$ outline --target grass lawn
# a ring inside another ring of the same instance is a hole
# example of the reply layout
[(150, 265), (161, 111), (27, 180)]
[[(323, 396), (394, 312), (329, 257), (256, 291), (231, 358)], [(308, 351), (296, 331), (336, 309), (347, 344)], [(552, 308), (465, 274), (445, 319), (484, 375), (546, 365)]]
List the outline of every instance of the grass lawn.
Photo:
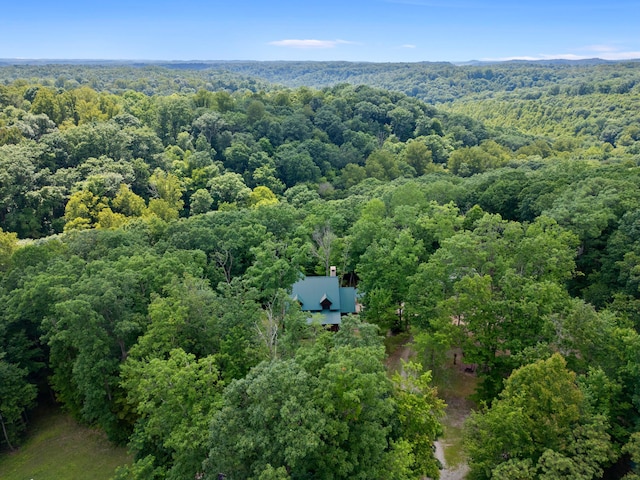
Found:
[[(464, 422), (471, 410), (475, 408), (475, 404), (468, 397), (474, 393), (478, 380), (475, 375), (463, 372), (459, 365), (453, 365), (453, 353), (450, 351), (449, 360), (445, 368), (435, 383), (438, 388), (439, 396), (444, 399), (447, 404), (446, 415), (442, 422), (443, 423), (444, 433), (441, 439), (443, 445), (445, 461), (449, 467), (454, 468), (466, 462), (466, 458), (462, 444), (463, 438), (463, 428)], [(463, 361), (462, 357), (458, 352), (458, 362)]]
[(384, 343), (387, 356), (386, 362), (387, 370), (390, 376), (401, 369), (403, 359), (405, 361), (409, 358), (411, 351), (405, 346), (411, 341), (411, 337), (409, 333), (404, 332), (396, 335), (387, 335), (384, 340)]
[[(463, 428), (464, 422), (475, 405), (469, 398), (476, 388), (478, 380), (476, 376), (464, 371), (462, 362), (464, 361), (461, 352), (452, 350), (447, 355), (447, 360), (444, 366), (436, 372), (433, 372), (433, 383), (438, 389), (438, 396), (446, 401), (447, 405), (442, 423), (444, 432), (440, 440), (444, 454), (444, 459), (448, 468), (453, 469), (466, 466), (466, 458), (463, 446)], [(389, 375), (401, 370), (402, 360), (410, 359), (414, 353), (411, 347), (411, 336), (406, 333), (385, 337), (385, 345), (388, 356), (386, 362)], [(454, 351), (457, 355), (457, 364), (454, 366)]]
[(116, 467), (131, 462), (131, 458), (127, 453), (125, 448), (112, 446), (102, 432), (79, 425), (68, 415), (58, 410), (50, 410), (40, 413), (33, 419), (30, 434), (17, 452), (4, 452), (0, 454), (0, 480), (78, 480), (82, 479), (107, 480), (113, 476)]

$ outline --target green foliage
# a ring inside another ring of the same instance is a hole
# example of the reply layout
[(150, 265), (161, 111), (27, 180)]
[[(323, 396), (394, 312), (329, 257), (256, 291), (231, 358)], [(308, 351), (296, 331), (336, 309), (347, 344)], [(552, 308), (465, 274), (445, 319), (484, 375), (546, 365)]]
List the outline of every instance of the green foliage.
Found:
[(365, 169), (368, 177), (372, 177), (382, 181), (395, 179), (400, 176), (400, 171), (397, 162), (397, 160), (391, 152), (384, 150), (377, 150), (368, 157), (365, 165)]
[(437, 397), (437, 390), (431, 386), (431, 372), (422, 373), (421, 365), (409, 362), (402, 365), (403, 374), (396, 373), (393, 378), (395, 386), (395, 395), (398, 407), (398, 418), (400, 422), (402, 433), (402, 437), (408, 441), (414, 463), (409, 467), (416, 478), (426, 477), (435, 478), (439, 477), (440, 462), (434, 456), (433, 443), (442, 432), (440, 420), (444, 414), (445, 403)]
[(211, 191), (211, 195), (217, 206), (219, 206), (224, 203), (231, 204), (235, 204), (243, 206), (247, 203), (251, 194), (251, 190), (246, 185), (240, 174), (234, 173), (226, 173), (222, 175), (214, 178), (208, 184)]
[[(408, 230), (402, 230), (394, 240), (383, 239), (380, 244), (375, 241), (371, 244), (360, 258), (360, 262), (356, 268), (361, 280), (361, 288), (367, 295), (371, 292), (386, 292), (390, 294), (386, 308), (401, 308), (410, 286), (410, 279), (417, 269), (419, 255), (423, 248), (421, 240), (416, 241)], [(393, 327), (397, 329), (407, 328), (403, 323), (402, 312)], [(374, 313), (367, 312), (365, 316), (370, 317), (373, 323), (384, 323), (384, 317), (379, 319), (374, 317)], [(376, 295), (379, 310), (384, 304), (380, 305), (381, 296)], [(369, 304), (369, 299), (365, 297), (365, 302)]]
[(33, 407), (37, 392), (36, 386), (27, 381), (27, 370), (9, 362), (5, 359), (6, 353), (0, 351), (0, 423), (2, 430), (2, 443), (12, 450), (14, 449), (19, 435), (25, 429), (26, 425), (22, 417), (27, 410)]
[[(410, 386), (403, 380), (397, 385), (398, 404), (391, 394), (394, 390), (383, 369), (381, 344), (356, 346), (353, 342), (360, 342), (366, 329), (359, 333), (351, 329), (333, 340), (325, 333), (313, 344), (299, 350), (295, 358), (259, 364), (244, 379), (232, 382), (223, 394), (223, 406), (215, 418), (211, 429), (210, 452), (205, 465), (205, 478), (216, 478), (221, 472), (229, 478), (277, 478), (285, 472), (292, 478), (303, 478), (310, 475), (326, 478), (379, 478), (389, 473), (387, 459), (395, 465), (402, 464), (406, 475), (398, 478), (419, 478), (427, 470), (437, 476), (437, 467), (431, 451), (431, 444), (442, 404), (426, 384), (428, 377), (422, 377)], [(408, 417), (408, 412), (420, 408), (430, 416), (422, 420), (431, 424), (432, 430), (424, 431)], [(407, 438), (401, 441), (393, 432), (391, 419), (398, 416)], [(429, 457), (416, 460), (427, 448)]]
[(468, 362), (482, 365), (483, 393), (489, 399), (500, 391), (502, 380), (516, 365), (514, 355), (529, 346), (549, 342), (552, 337), (552, 328), (547, 317), (551, 313), (564, 308), (568, 299), (561, 285), (571, 276), (574, 266), (575, 237), (562, 229), (552, 220), (541, 217), (533, 224), (527, 225), (504, 221), (498, 216), (484, 215), (473, 232), (462, 231), (444, 240), (440, 248), (430, 257), (429, 261), (420, 265), (410, 284), (407, 310), (416, 317), (414, 321), (428, 330), (449, 336), (450, 324), (453, 320), (464, 334), (452, 337), (461, 340)]
[(407, 142), (404, 152), (404, 161), (415, 170), (417, 175), (422, 175), (429, 170), (433, 162), (433, 154), (426, 144), (416, 140)]
[[(128, 400), (135, 408), (139, 418), (135, 427), (131, 442), (140, 457), (148, 451), (154, 452), (159, 451), (171, 457), (171, 466), (159, 465), (167, 470), (163, 477), (169, 479), (179, 479), (196, 476), (201, 470), (201, 463), (206, 453), (206, 446), (208, 439), (208, 428), (214, 413), (219, 409), (221, 385), (217, 366), (214, 357), (202, 357), (198, 361), (194, 355), (185, 353), (182, 349), (175, 349), (170, 351), (167, 359), (154, 358), (146, 362), (134, 361), (124, 364), (122, 372), (123, 386), (128, 393)], [(146, 464), (147, 455), (137, 462)]]
[[(633, 78), (635, 67), (596, 66), (574, 69), (558, 66), (506, 65), (489, 69), (443, 65), (421, 66), (394, 64), (384, 66), (360, 65), (357, 73), (342, 65), (332, 65), (332, 71), (373, 84), (395, 89), (431, 101), (447, 102), (463, 94), (468, 97), (441, 111), (403, 94), (343, 83), (320, 91), (280, 89), (228, 73), (229, 69), (281, 78), (300, 70), (301, 66), (278, 64), (210, 64), (227, 72), (191, 70), (191, 65), (176, 71), (159, 68), (95, 67), (101, 78), (79, 66), (24, 67), (33, 81), (10, 83), (21, 70), (9, 66), (0, 71), (8, 79), (4, 102), (12, 108), (0, 115), (9, 161), (5, 169), (5, 214), (0, 216), (0, 228), (26, 236), (44, 236), (62, 231), (64, 206), (73, 193), (84, 189), (92, 176), (108, 178), (114, 194), (122, 184), (147, 201), (157, 196), (151, 211), (164, 220), (187, 215), (183, 202), (221, 174), (239, 173), (248, 187), (265, 186), (277, 194), (302, 183), (320, 184), (333, 195), (358, 184), (366, 177), (383, 180), (424, 175), (447, 163), (452, 174), (470, 176), (513, 162), (572, 155), (582, 159), (631, 159), (640, 137), (635, 126)], [(478, 205), (513, 220), (518, 220), (511, 205), (490, 189)], [(559, 131), (536, 130), (531, 134), (526, 114), (546, 116), (538, 123), (556, 126), (564, 108), (573, 124), (563, 125)], [(156, 174), (149, 183), (150, 173), (158, 169), (179, 179), (180, 198), (162, 191)], [(489, 123), (506, 115), (519, 119), (492, 132), (468, 116), (481, 116)], [(498, 100), (488, 100), (477, 94), (479, 87), (510, 91)], [(85, 228), (98, 222), (75, 215), (68, 228)], [(553, 81), (567, 82), (562, 94), (544, 93)], [(310, 65), (307, 80), (329, 75)], [(494, 110), (492, 101), (507, 104), (506, 111)], [(616, 101), (613, 111), (596, 103)], [(135, 216), (119, 210), (118, 205), (108, 205), (113, 212)], [(408, 78), (421, 79), (403, 88)], [(104, 197), (104, 192), (90, 189), (95, 196)], [(229, 198), (218, 203), (243, 203)], [(196, 201), (197, 212), (207, 210)], [(580, 140), (568, 140), (580, 131)], [(512, 109), (514, 99), (523, 105)], [(525, 124), (527, 133), (516, 131)], [(518, 195), (515, 185), (509, 196)], [(92, 159), (105, 160), (93, 165)], [(309, 101), (291, 101), (299, 97)]]
[(132, 192), (130, 188), (123, 184), (121, 184), (119, 190), (112, 203), (113, 207), (126, 216), (131, 217), (137, 217), (142, 216), (145, 212), (145, 204), (144, 199)]
[(639, 462), (640, 458), (640, 433), (637, 432), (631, 436), (630, 441), (625, 445), (623, 449), (625, 453), (629, 455), (631, 459), (636, 465), (632, 473), (628, 473), (624, 478), (626, 480), (634, 480), (638, 477), (637, 466)]
[(635, 422), (629, 420), (636, 417), (639, 405), (637, 399), (638, 371), (637, 367), (640, 338), (636, 330), (628, 327), (622, 319), (607, 311), (598, 312), (591, 305), (579, 300), (574, 300), (572, 308), (563, 315), (554, 316), (553, 321), (558, 331), (558, 348), (564, 352), (571, 366), (578, 372), (584, 375), (581, 385), (592, 405), (594, 411), (609, 416), (612, 427), (611, 434), (616, 441), (623, 444), (636, 429)]
[(65, 218), (66, 222), (65, 227), (66, 231), (77, 229), (81, 229), (90, 228), (92, 224), (98, 223), (99, 219), (99, 215), (102, 210), (107, 208), (108, 203), (106, 198), (97, 196), (88, 190), (84, 190), (75, 193), (69, 200), (65, 208)]
[(4, 232), (0, 228), (0, 271), (8, 270), (13, 252), (16, 250), (17, 244), (17, 234), (8, 232)]
[(466, 444), (470, 460), (471, 478), (528, 478), (532, 479), (569, 478), (591, 479), (600, 477), (612, 454), (606, 421), (603, 417), (586, 413), (583, 406), (585, 400), (583, 394), (575, 382), (575, 374), (566, 369), (566, 364), (560, 355), (556, 354), (550, 358), (527, 365), (515, 371), (505, 383), (505, 388), (498, 399), (485, 412), (472, 414), (466, 427)]
[(50, 348), (50, 363), (53, 374), (51, 380), (60, 400), (73, 412), (89, 423), (96, 423), (106, 430), (111, 438), (121, 441), (128, 435), (129, 420), (121, 409), (124, 394), (119, 385), (118, 375), (119, 365), (128, 357), (128, 352), (145, 326), (145, 317), (150, 294), (158, 291), (176, 275), (188, 272), (197, 275), (202, 268), (197, 259), (200, 254), (184, 255), (167, 253), (163, 256), (151, 254), (133, 254), (124, 256), (114, 261), (96, 260), (83, 265), (76, 278), (55, 294), (50, 316), (42, 319), (43, 338)]
[[(348, 317), (334, 335), (310, 325), (287, 291), (300, 274), (325, 274), (333, 264), (343, 285), (356, 285), (364, 295), (362, 317), (382, 328), (407, 329), (421, 363), (442, 381), (450, 347), (458, 347), (481, 381), (476, 396), (491, 404), (473, 418), (472, 474), (479, 478), (593, 478), (613, 460), (623, 467), (634, 454), (640, 412), (638, 186), (637, 65), (549, 65), (509, 64), (490, 66), (261, 63), (233, 62), (196, 71), (194, 67), (6, 66), (0, 73), (0, 165), (0, 405), (3, 445), (17, 445), (35, 399), (54, 395), (77, 419), (104, 429), (113, 440), (129, 443), (137, 461), (117, 474), (122, 478), (187, 478), (202, 474), (201, 463), (210, 451), (206, 476), (226, 471), (238, 478), (420, 478), (439, 474), (431, 449), (442, 407), (425, 375), (409, 364), (393, 382), (385, 377), (377, 327)], [(230, 70), (291, 82), (317, 82), (323, 90), (268, 85)], [(381, 85), (441, 104), (436, 108), (401, 93), (343, 81)], [(219, 429), (208, 439), (208, 421), (215, 418)], [(560, 364), (552, 352), (563, 354), (569, 367)]]
[(254, 208), (258, 208), (262, 206), (273, 205), (278, 203), (278, 200), (274, 193), (266, 186), (258, 186), (253, 190), (249, 196), (248, 201), (249, 205)]
[(154, 190), (158, 198), (166, 202), (169, 207), (178, 211), (182, 209), (184, 201), (182, 200), (183, 188), (178, 177), (170, 173), (167, 173), (157, 168), (149, 180), (150, 185)]
[(484, 141), (480, 146), (466, 147), (453, 151), (448, 160), (448, 167), (450, 171), (464, 177), (469, 176), (502, 166), (506, 164), (510, 158), (510, 152), (504, 147), (502, 147), (492, 140)]

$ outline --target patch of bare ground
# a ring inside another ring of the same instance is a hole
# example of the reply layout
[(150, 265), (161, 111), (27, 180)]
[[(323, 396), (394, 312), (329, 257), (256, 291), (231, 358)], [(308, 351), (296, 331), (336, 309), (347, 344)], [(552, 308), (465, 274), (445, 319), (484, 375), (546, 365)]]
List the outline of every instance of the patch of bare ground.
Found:
[(447, 405), (442, 423), (444, 431), (443, 435), (436, 444), (436, 454), (445, 467), (441, 472), (441, 480), (463, 480), (468, 472), (468, 467), (463, 446), (463, 430), (464, 422), (476, 406), (474, 402), (469, 399), (470, 395), (475, 391), (477, 384), (477, 378), (475, 374), (475, 368), (464, 363), (464, 357), (458, 349), (449, 352), (448, 359), (443, 370), (433, 377), (438, 388), (439, 396), (444, 399)]
[(388, 334), (384, 342), (387, 354), (386, 363), (387, 372), (391, 375), (401, 370), (402, 362), (407, 362), (414, 353), (411, 347), (412, 337), (407, 333), (401, 333), (396, 335)]
[[(435, 444), (437, 457), (443, 465), (440, 475), (440, 480), (464, 480), (469, 471), (463, 446), (463, 428), (465, 420), (476, 406), (469, 398), (478, 385), (474, 367), (464, 363), (464, 358), (460, 350), (455, 349), (448, 352), (448, 359), (444, 367), (433, 372), (434, 383), (437, 387), (439, 396), (444, 399), (447, 405), (443, 421), (443, 435)], [(416, 355), (411, 346), (411, 337), (405, 333), (404, 337), (398, 338), (389, 336), (385, 341), (388, 354), (386, 364), (390, 375), (401, 370), (403, 360), (407, 361)]]

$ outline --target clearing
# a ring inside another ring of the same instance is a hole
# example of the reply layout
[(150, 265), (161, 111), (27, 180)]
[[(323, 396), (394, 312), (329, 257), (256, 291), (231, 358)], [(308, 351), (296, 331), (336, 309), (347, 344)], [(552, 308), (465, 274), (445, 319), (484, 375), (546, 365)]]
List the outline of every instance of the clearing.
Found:
[(132, 462), (124, 447), (116, 447), (108, 441), (102, 432), (80, 425), (71, 417), (58, 409), (40, 410), (32, 420), (29, 433), (24, 443), (16, 452), (0, 452), (0, 478), (4, 480), (78, 480), (82, 479), (107, 480), (113, 477), (116, 467)]
[[(434, 376), (434, 384), (438, 387), (438, 396), (446, 401), (445, 417), (442, 421), (444, 429), (442, 437), (436, 442), (436, 455), (444, 466), (439, 480), (463, 480), (468, 472), (468, 467), (462, 444), (463, 438), (463, 424), (475, 405), (468, 397), (476, 390), (477, 378), (474, 373), (465, 371), (464, 358), (459, 350), (453, 350), (448, 353), (448, 360), (444, 368)], [(403, 362), (416, 355), (411, 348), (411, 338), (407, 333), (394, 336), (390, 336), (385, 339), (388, 355), (386, 363), (390, 373), (400, 370)], [(454, 364), (454, 353), (456, 358), (456, 364)]]

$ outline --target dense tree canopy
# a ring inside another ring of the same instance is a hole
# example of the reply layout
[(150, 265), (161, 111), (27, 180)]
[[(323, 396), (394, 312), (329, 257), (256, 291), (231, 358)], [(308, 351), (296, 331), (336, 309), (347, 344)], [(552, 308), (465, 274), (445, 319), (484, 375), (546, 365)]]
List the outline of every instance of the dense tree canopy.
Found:
[[(439, 466), (432, 449), (444, 407), (430, 379), (442, 378), (448, 351), (460, 352), (480, 380), (474, 396), (479, 406), (464, 429), (472, 479), (635, 478), (640, 426), (640, 235), (640, 176), (637, 123), (637, 65), (507, 65), (490, 66), (413, 65), (399, 78), (400, 65), (320, 64), (302, 73), (300, 64), (247, 64), (228, 64), (236, 73), (184, 66), (146, 67), (14, 66), (0, 69), (0, 207), (0, 446), (12, 450), (20, 445), (32, 408), (53, 398), (80, 421), (101, 428), (113, 442), (127, 443), (136, 460), (116, 474), (121, 479), (237, 478), (274, 479), (322, 478), (405, 479), (438, 478)], [(328, 332), (308, 319), (288, 293), (300, 275), (325, 275), (335, 265), (341, 284), (358, 287), (363, 308), (358, 318), (344, 318), (339, 332)], [(394, 376), (386, 374), (382, 336), (401, 331), (412, 334), (417, 357)], [(243, 76), (260, 73), (264, 78), (318, 85), (281, 87)]]

